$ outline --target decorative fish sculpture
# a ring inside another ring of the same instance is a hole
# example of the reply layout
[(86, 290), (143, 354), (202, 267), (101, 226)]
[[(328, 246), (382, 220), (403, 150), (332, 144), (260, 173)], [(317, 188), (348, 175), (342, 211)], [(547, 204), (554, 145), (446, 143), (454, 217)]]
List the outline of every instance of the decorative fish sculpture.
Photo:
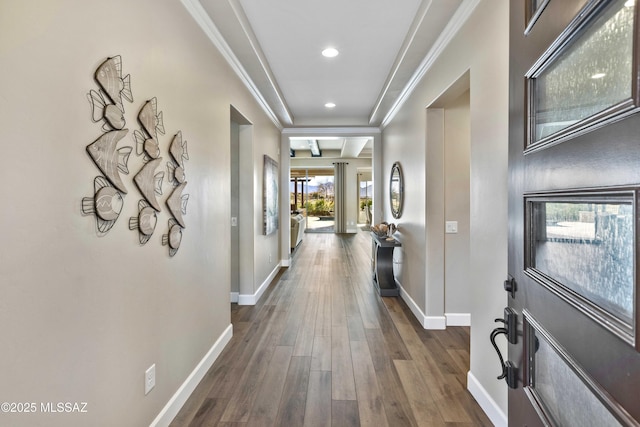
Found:
[(136, 153), (139, 155), (145, 154), (145, 160), (155, 159), (159, 157), (160, 153), (159, 143), (155, 139), (151, 138), (147, 138), (142, 131), (136, 130), (134, 133), (134, 139), (136, 143)]
[(117, 143), (128, 134), (128, 129), (121, 129), (108, 132), (99, 137), (97, 140), (87, 146), (87, 152), (104, 175), (119, 191), (126, 194), (127, 190), (123, 183), (119, 171), (125, 174), (129, 174), (127, 163), (132, 149), (129, 145), (116, 150)]
[(138, 205), (138, 216), (129, 218), (129, 230), (138, 230), (140, 244), (143, 245), (147, 243), (155, 230), (157, 223), (157, 216), (156, 212), (149, 204), (146, 200), (140, 199)]
[(182, 195), (182, 192), (186, 186), (188, 182), (184, 182), (178, 186), (174, 189), (172, 193), (167, 200), (166, 203), (168, 207), (171, 214), (182, 228), (186, 228), (185, 223), (183, 219), (183, 214), (186, 214), (186, 208), (189, 197), (189, 194)]
[(161, 162), (163, 158), (158, 158), (147, 162), (135, 176), (134, 181), (144, 198), (148, 201), (152, 208), (159, 212), (161, 209), (160, 205), (156, 198), (155, 194), (162, 195), (162, 181), (164, 177), (164, 172), (159, 172), (154, 175), (155, 169)]
[(182, 135), (181, 131), (177, 131), (179, 132), (174, 136), (170, 145), (170, 153), (180, 167), (184, 168), (184, 161), (189, 159), (187, 148), (187, 142), (182, 139)]
[(182, 237), (182, 228), (176, 221), (172, 218), (168, 220), (168, 225), (169, 229), (168, 234), (162, 235), (162, 245), (169, 246), (169, 254), (172, 258), (176, 254), (180, 246)]
[(157, 141), (157, 133), (165, 135), (162, 112), (157, 112), (157, 98), (153, 98), (146, 102), (140, 111), (138, 117), (139, 122), (150, 137)]
[(98, 176), (94, 180), (94, 197), (86, 197), (82, 199), (82, 210), (83, 214), (88, 215), (92, 214), (96, 216), (96, 222), (98, 230), (101, 234), (106, 234), (113, 226), (121, 213), (124, 201), (121, 193), (107, 181), (106, 177)]
[(176, 186), (185, 182), (186, 176), (183, 168), (170, 161), (166, 163), (167, 165), (169, 180), (174, 186)]
[(96, 123), (104, 119), (105, 123), (103, 128), (106, 132), (112, 130), (119, 130), (123, 129), (126, 123), (123, 112), (114, 104), (110, 103), (105, 100), (105, 94), (101, 91), (90, 90), (88, 97), (92, 107), (92, 119), (94, 123)]
[(124, 108), (122, 100), (123, 97), (130, 102), (134, 102), (131, 90), (130, 79), (130, 75), (122, 76), (122, 65), (121, 56), (117, 55), (106, 60), (98, 67), (95, 73), (95, 78), (98, 83), (112, 102), (120, 111), (124, 112)]

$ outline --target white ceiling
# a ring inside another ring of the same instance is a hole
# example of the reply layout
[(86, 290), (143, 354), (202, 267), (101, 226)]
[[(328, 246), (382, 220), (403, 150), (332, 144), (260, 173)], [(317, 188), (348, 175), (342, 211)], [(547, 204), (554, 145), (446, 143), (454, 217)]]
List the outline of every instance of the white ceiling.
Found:
[[(378, 126), (384, 123), (428, 62), (435, 57), (457, 29), (476, 0), (181, 0), (199, 24), (220, 49), (280, 128), (313, 127)], [(324, 58), (320, 52), (327, 47), (335, 47), (341, 52), (336, 58)], [(337, 106), (331, 110), (324, 107), (327, 102), (334, 102)]]

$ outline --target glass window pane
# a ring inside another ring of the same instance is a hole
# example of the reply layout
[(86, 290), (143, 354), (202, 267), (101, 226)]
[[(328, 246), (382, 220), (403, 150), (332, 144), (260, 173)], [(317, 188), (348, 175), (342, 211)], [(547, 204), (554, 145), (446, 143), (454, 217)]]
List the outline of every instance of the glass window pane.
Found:
[(596, 397), (576, 373), (555, 350), (553, 346), (540, 334), (535, 334), (538, 338), (538, 347), (535, 354), (533, 388), (541, 399), (545, 410), (558, 426), (580, 426), (585, 427), (620, 426), (621, 424), (609, 411), (603, 403)]
[(531, 234), (532, 254), (530, 266), (602, 308), (628, 325), (632, 325), (634, 293), (634, 217), (632, 199), (620, 201), (608, 202), (551, 202), (547, 201), (533, 202), (531, 215), (532, 227)]
[(618, 0), (603, 13), (581, 33), (579, 37), (564, 49), (544, 70), (534, 77), (533, 86), (534, 105), (533, 142), (537, 141), (630, 98), (632, 93), (633, 26), (634, 8), (634, 1)]

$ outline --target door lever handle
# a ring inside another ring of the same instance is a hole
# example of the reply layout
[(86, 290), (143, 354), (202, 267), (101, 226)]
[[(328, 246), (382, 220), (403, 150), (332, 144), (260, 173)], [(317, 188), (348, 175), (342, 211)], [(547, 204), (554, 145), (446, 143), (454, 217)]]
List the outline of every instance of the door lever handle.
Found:
[[(496, 337), (501, 334), (507, 335), (508, 332), (506, 328), (495, 328), (490, 335), (490, 340), (494, 348), (498, 355), (502, 370), (502, 374), (496, 378), (498, 379), (502, 379), (506, 377), (507, 373), (506, 365), (505, 365), (503, 357), (495, 341)], [(497, 321), (502, 319), (496, 319)]]
[(502, 371), (496, 379), (505, 379), (509, 387), (513, 389), (517, 388), (518, 380), (517, 369), (511, 361), (505, 361), (495, 341), (497, 336), (504, 334), (512, 345), (517, 343), (517, 315), (515, 311), (509, 307), (504, 308), (504, 319), (498, 318), (494, 321), (503, 323), (506, 327), (495, 328), (490, 335), (490, 341), (498, 355)]

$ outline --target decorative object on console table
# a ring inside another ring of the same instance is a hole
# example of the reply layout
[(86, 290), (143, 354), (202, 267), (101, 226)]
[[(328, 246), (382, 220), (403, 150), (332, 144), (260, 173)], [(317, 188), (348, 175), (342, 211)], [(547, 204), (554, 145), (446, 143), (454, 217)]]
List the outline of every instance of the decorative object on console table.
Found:
[(382, 236), (373, 231), (371, 234), (374, 247), (373, 250), (372, 273), (375, 286), (381, 296), (399, 296), (399, 289), (396, 284), (393, 269), (393, 252), (395, 247), (400, 247), (402, 244), (392, 237)]

